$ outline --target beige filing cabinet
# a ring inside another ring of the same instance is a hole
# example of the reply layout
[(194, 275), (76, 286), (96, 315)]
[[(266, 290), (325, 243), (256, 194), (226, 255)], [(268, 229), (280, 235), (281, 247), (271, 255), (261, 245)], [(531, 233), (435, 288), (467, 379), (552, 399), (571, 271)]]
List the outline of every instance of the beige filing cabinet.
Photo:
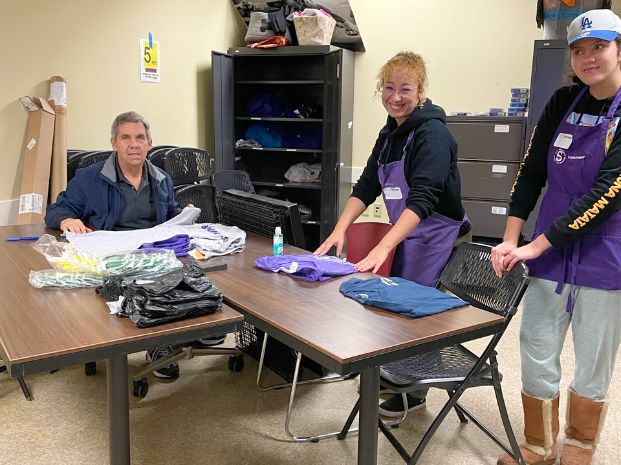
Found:
[(458, 143), (458, 163), (462, 186), (462, 201), (473, 227), (474, 236), (501, 239), (504, 231), (508, 214), (510, 193), (522, 159), (525, 133), (525, 117), (487, 117), (453, 116), (447, 118), (449, 129)]

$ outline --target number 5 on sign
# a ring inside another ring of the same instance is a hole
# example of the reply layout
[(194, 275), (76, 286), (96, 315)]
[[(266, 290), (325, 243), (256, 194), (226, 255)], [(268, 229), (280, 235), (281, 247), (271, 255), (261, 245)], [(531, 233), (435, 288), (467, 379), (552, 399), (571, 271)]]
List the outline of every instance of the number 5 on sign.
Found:
[(159, 42), (146, 39), (139, 39), (140, 50), (141, 72), (141, 81), (148, 82), (160, 82), (160, 57)]

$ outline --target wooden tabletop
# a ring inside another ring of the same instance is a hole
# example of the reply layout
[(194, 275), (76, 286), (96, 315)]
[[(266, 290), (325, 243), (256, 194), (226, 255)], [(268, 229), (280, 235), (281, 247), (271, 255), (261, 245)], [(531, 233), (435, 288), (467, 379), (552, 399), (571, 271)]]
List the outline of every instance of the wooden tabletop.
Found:
[(6, 242), (5, 238), (11, 236), (39, 236), (45, 233), (44, 225), (0, 227), (0, 346), (2, 358), (9, 363), (18, 364), (85, 351), (96, 353), (96, 349), (114, 349), (123, 346), (130, 352), (158, 345), (168, 339), (188, 334), (189, 340), (206, 328), (233, 325), (244, 317), (227, 306), (214, 314), (182, 320), (149, 328), (138, 329), (129, 319), (110, 315), (103, 298), (95, 293), (94, 288), (57, 290), (36, 289), (28, 283), (29, 271), (51, 268), (43, 256), (32, 248), (33, 241)]
[[(483, 328), (489, 328), (502, 322), (502, 318), (489, 312), (468, 306), (421, 318), (409, 318), (390, 312), (366, 306), (342, 295), (338, 290), (341, 283), (353, 276), (360, 278), (369, 278), (375, 275), (364, 273), (337, 278), (321, 283), (295, 279), (284, 274), (261, 270), (255, 267), (254, 259), (270, 254), (272, 249), (271, 239), (249, 233), (243, 253), (220, 257), (226, 260), (229, 269), (209, 273), (209, 277), (222, 291), (226, 302), (243, 313), (252, 321), (251, 317), (323, 354), (341, 365), (388, 354), (395, 353), (394, 359), (403, 358), (400, 350)], [(285, 245), (285, 254), (306, 253), (302, 250)]]

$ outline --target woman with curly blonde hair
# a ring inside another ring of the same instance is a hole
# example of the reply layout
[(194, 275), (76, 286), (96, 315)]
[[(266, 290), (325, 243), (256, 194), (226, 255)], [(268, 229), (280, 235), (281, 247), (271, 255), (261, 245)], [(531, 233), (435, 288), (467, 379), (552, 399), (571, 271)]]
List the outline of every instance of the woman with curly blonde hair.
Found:
[[(383, 65), (378, 73), (376, 90), (388, 115), (385, 126), (381, 129), (364, 171), (356, 184), (343, 212), (331, 234), (314, 253), (318, 255), (326, 254), (334, 245), (338, 256), (342, 252), (346, 230), (379, 195), (383, 196), (392, 228), (373, 250), (362, 260), (355, 264), (356, 270), (376, 272), (387, 258), (391, 249), (396, 248), (391, 274), (426, 285), (435, 285), (443, 268), (447, 262), (455, 243), (471, 240), (471, 226), (467, 219), (460, 198), (461, 186), (457, 163), (457, 145), (446, 125), (446, 114), (442, 108), (433, 104), (426, 94), (428, 81), (426, 65), (422, 57), (416, 53), (405, 51), (396, 54)], [(400, 416), (405, 408), (400, 394), (384, 402), (378, 411), (385, 416)], [(422, 407), (425, 401), (425, 391), (415, 396), (408, 395), (408, 412)]]

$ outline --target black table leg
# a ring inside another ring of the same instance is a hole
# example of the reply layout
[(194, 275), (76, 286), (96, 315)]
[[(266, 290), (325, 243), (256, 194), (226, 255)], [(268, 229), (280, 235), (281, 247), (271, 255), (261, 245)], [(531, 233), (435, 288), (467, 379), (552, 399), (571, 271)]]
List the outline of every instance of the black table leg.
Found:
[(360, 405), (359, 424), (358, 453), (358, 465), (377, 465), (378, 436), (378, 410), (379, 388), (379, 367), (372, 367), (366, 369), (361, 372), (360, 381)]
[(126, 353), (109, 358), (107, 361), (107, 384), (108, 406), (109, 432), (109, 443), (110, 465), (130, 465), (129, 412), (128, 370)]

